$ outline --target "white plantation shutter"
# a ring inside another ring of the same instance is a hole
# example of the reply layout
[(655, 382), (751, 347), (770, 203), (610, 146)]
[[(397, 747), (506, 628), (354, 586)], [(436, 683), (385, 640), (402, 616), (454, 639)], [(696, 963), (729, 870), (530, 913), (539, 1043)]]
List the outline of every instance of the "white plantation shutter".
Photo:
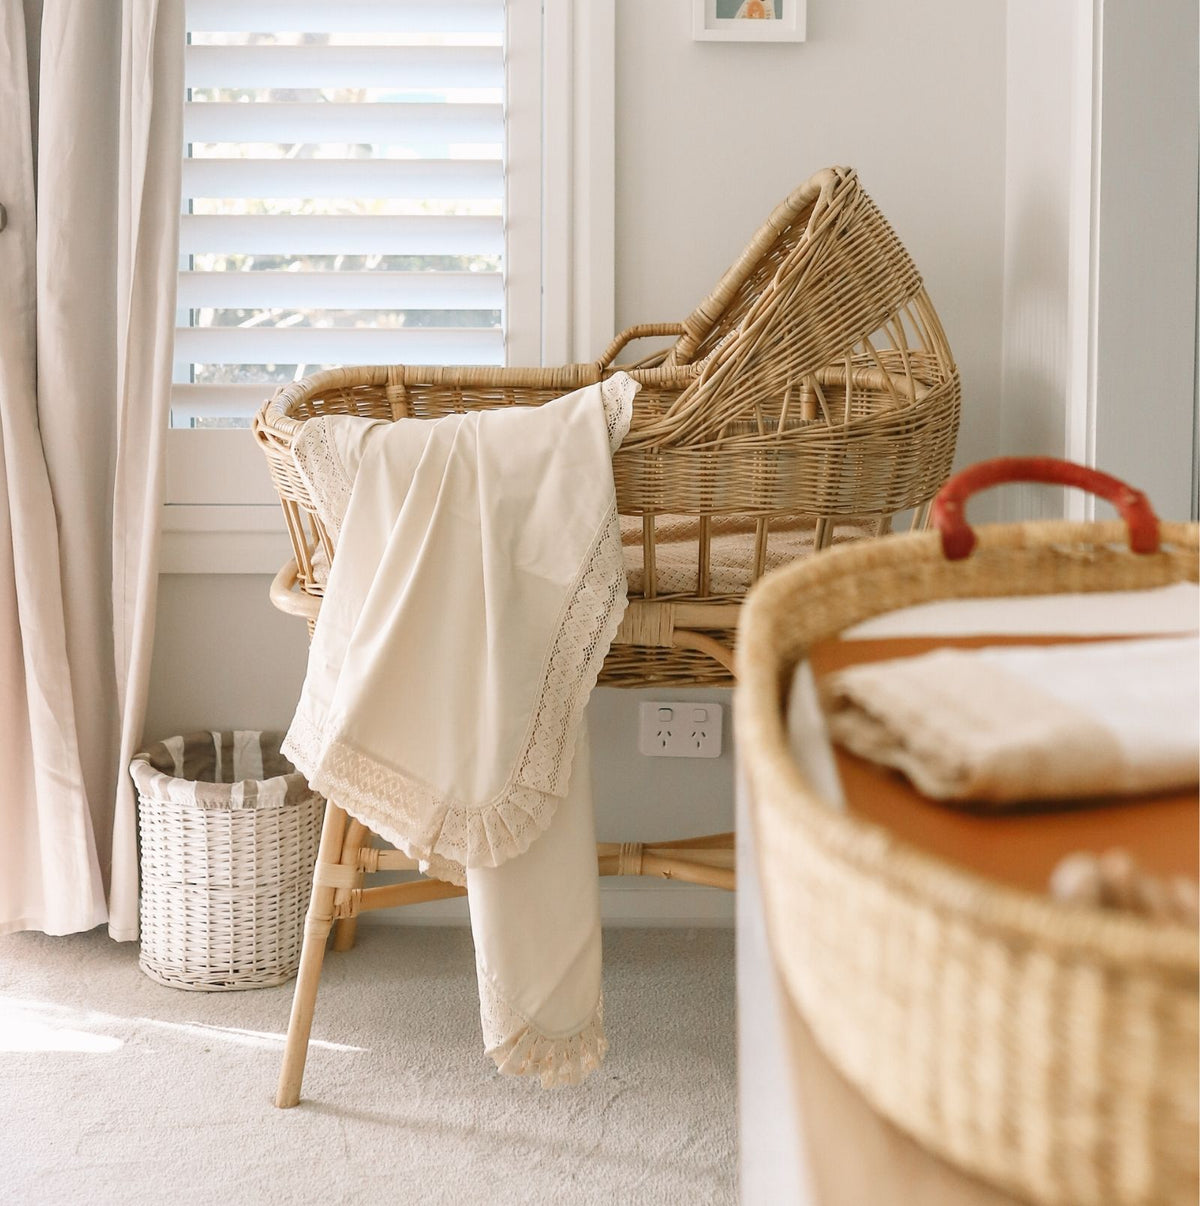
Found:
[(273, 574), (290, 554), (276, 495), (257, 445), (242, 428), (276, 386), (328, 365), (395, 362), (553, 364), (593, 357), (613, 336), (614, 5), (593, 0), (186, 0), (189, 32), (177, 347), (172, 429), (167, 432), (161, 569), (166, 574)]
[(181, 262), (172, 423), (176, 426), (227, 426), (244, 422), (275, 386), (327, 365), (354, 363), (503, 363), (505, 345), (505, 2), (491, 0), (189, 0)]

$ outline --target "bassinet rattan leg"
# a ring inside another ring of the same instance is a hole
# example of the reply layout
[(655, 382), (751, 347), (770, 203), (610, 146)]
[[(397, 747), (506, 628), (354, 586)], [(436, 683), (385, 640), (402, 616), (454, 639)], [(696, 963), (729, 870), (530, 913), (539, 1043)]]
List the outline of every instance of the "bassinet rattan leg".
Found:
[(293, 999), (275, 1103), (278, 1108), (289, 1108), (298, 1104), (320, 976), (328, 937), (333, 921), (334, 888), (321, 883), (322, 864), (338, 864), (341, 855), (347, 820), (347, 814), (332, 802), (327, 803), (311, 898), (306, 917), (300, 963)]
[[(356, 819), (350, 818), (347, 825), (341, 852), (341, 864), (349, 866), (358, 866), (359, 851), (369, 839), (369, 832), (364, 824)], [(334, 924), (333, 951), (344, 952), (352, 949), (355, 944), (358, 919), (356, 915), (339, 917)], [(342, 895), (348, 891), (340, 888), (335, 894), (335, 903), (340, 903)]]
[(354, 949), (358, 938), (358, 917), (342, 917), (335, 921), (333, 928), (333, 949), (341, 952)]
[(343, 952), (351, 950), (355, 946), (357, 931), (358, 917), (345, 917), (337, 920), (333, 927), (334, 933), (332, 948), (335, 952)]

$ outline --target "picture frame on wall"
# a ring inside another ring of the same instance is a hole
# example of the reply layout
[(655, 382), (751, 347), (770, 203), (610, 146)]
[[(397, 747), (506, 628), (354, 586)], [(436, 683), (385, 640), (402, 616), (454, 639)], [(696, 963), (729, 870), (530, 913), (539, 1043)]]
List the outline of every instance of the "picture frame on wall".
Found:
[(805, 40), (806, 0), (693, 0), (693, 39), (703, 41), (778, 42), (797, 42)]

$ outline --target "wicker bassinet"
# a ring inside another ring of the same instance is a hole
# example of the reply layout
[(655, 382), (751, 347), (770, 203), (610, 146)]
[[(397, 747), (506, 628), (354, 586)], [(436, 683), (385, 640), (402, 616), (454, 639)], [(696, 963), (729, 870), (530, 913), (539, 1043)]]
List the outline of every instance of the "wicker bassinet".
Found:
[[(828, 1057), (876, 1109), (931, 1150), (987, 1181), (1035, 1202), (1124, 1206), (1197, 1201), (1198, 950), (1194, 929), (1096, 909), (1073, 908), (991, 881), (909, 845), (887, 830), (828, 805), (805, 779), (789, 749), (783, 701), (794, 671), (809, 647), (877, 614), (937, 599), (1133, 590), (1198, 579), (1198, 526), (1150, 522), (1131, 525), (1128, 535), (1113, 523), (1044, 522), (984, 527), (968, 560), (947, 560), (937, 531), (842, 549), (772, 576), (751, 595), (742, 629), (735, 708), (740, 757), (749, 789), (772, 954), (790, 995)], [(1071, 475), (1039, 478), (1079, 484)]]
[[(281, 390), (257, 415), (254, 428), (282, 502), (295, 556), (271, 586), (278, 608), (315, 622), (334, 547), (294, 466), (290, 448), (304, 421), (331, 413), (386, 419), (434, 417), (481, 408), (540, 404), (610, 375), (625, 344), (647, 336), (677, 336), (670, 348), (624, 368), (640, 382), (631, 430), (613, 461), (616, 495), (625, 537), (630, 603), (599, 680), (612, 685), (717, 684), (732, 682), (732, 649), (742, 596), (767, 569), (843, 537), (884, 531), (895, 512), (915, 507), (919, 524), (951, 465), (959, 418), (959, 378), (944, 333), (912, 261), (850, 169), (820, 172), (778, 206), (712, 294), (682, 323), (631, 327), (616, 338), (597, 362), (556, 368), (360, 367), (320, 372)], [(326, 936), (336, 919), (335, 949), (349, 947), (360, 912), (459, 895), (462, 889), (433, 880), (363, 887), (365, 875), (414, 866), (399, 852), (374, 849), (364, 826), (331, 801), (326, 816), (276, 1104), (284, 1108), (298, 1103)], [(736, 884), (732, 833), (653, 843), (602, 843), (597, 850), (600, 874), (645, 875), (729, 889)]]
[(283, 505), (295, 557), (278, 578), (273, 596), (281, 608), (314, 618), (333, 549), (290, 456), (290, 445), (305, 419), (338, 412), (378, 418), (431, 417), (477, 408), (538, 404), (612, 374), (616, 357), (629, 341), (650, 336), (678, 336), (670, 349), (625, 368), (640, 382), (632, 429), (613, 462), (617, 499), (626, 538), (631, 604), (600, 681), (629, 687), (654, 682), (716, 684), (732, 681), (731, 647), (741, 596), (768, 569), (840, 538), (885, 530), (895, 512), (925, 506), (949, 473), (959, 421), (959, 378), (946, 338), (914, 264), (851, 170), (837, 167), (817, 174), (778, 206), (712, 294), (683, 323), (636, 326), (623, 332), (595, 363), (539, 368), (379, 366), (324, 370), (282, 389), (260, 411), (254, 425)]

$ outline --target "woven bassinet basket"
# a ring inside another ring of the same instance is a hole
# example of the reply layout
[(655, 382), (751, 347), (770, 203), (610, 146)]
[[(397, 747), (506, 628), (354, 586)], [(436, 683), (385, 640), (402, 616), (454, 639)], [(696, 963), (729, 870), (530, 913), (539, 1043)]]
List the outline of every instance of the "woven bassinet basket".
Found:
[[(743, 623), (735, 710), (739, 752), (749, 788), (771, 947), (789, 993), (828, 1057), (877, 1110), (934, 1152), (994, 1184), (1037, 1203), (1091, 1203), (1102, 1206), (1197, 1202), (1198, 952), (1195, 930), (1092, 909), (1072, 908), (988, 880), (908, 845), (886, 830), (828, 806), (806, 781), (789, 751), (783, 702), (795, 668), (808, 647), (874, 615), (935, 599), (1132, 590), (1198, 579), (1198, 526), (1150, 523), (1158, 551), (1132, 553), (1119, 523), (1042, 522), (983, 527), (967, 560), (947, 560), (937, 531), (840, 549), (769, 576), (751, 595)], [(1146, 549), (1144, 521), (1131, 527), (1135, 543)]]
[[(944, 331), (912, 260), (851, 169), (835, 168), (820, 172), (778, 205), (713, 292), (684, 322), (631, 326), (595, 362), (548, 368), (368, 366), (321, 371), (280, 390), (256, 416), (255, 431), (282, 503), (295, 556), (271, 595), (279, 608), (314, 619), (334, 549), (289, 452), (303, 422), (326, 415), (349, 414), (381, 419), (433, 418), (474, 409), (539, 404), (608, 377), (621, 366), (640, 383), (630, 432), (614, 459), (613, 470), (629, 573), (630, 605), (599, 680), (618, 687), (658, 683), (722, 684), (732, 682), (732, 643), (742, 596), (767, 569), (842, 539), (886, 530), (894, 512), (924, 508), (950, 472), (959, 420), (959, 377)], [(676, 335), (670, 348), (629, 365), (616, 366), (617, 355), (632, 339)]]
[(279, 752), (282, 734), (237, 731), (199, 733), (167, 739), (136, 755), (129, 768), (138, 792), (141, 847), (141, 969), (153, 979), (171, 987), (210, 991), (257, 988), (281, 984), (296, 974), (325, 801)]

